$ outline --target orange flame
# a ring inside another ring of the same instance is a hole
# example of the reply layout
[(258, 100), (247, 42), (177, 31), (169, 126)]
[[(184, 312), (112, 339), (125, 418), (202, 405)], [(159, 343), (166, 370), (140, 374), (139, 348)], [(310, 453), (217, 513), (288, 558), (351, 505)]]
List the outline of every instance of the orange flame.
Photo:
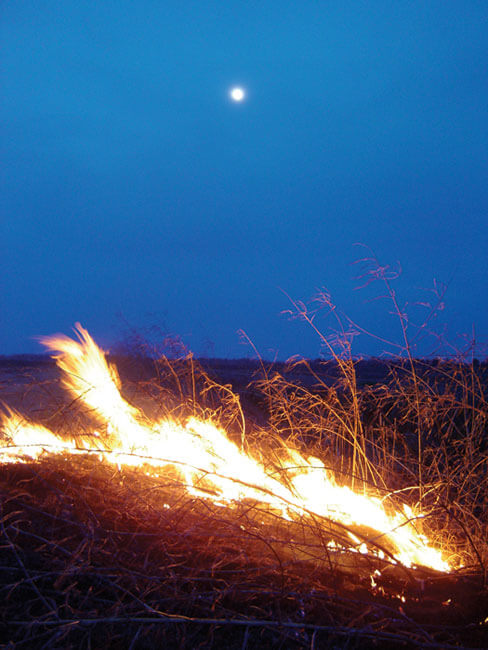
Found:
[[(286, 459), (281, 461), (280, 472), (288, 478), (286, 484), (269, 474), (263, 464), (232, 442), (223, 430), (211, 422), (190, 418), (185, 424), (174, 420), (149, 421), (142, 412), (127, 402), (120, 394), (120, 381), (116, 368), (106, 362), (105, 356), (84, 328), (77, 324), (76, 331), (79, 341), (63, 336), (45, 337), (41, 342), (55, 354), (58, 365), (63, 373), (63, 385), (73, 396), (90, 408), (96, 418), (107, 428), (109, 444), (97, 449), (108, 462), (161, 470), (171, 465), (182, 476), (190, 493), (223, 504), (250, 499), (267, 504), (287, 519), (309, 514), (317, 515), (347, 526), (363, 526), (376, 529), (394, 550), (396, 560), (406, 566), (423, 565), (442, 571), (449, 571), (450, 565), (417, 529), (413, 523), (423, 515), (413, 513), (406, 505), (403, 512), (387, 513), (380, 498), (357, 493), (346, 487), (338, 485), (319, 459), (302, 455), (298, 450), (286, 447)], [(64, 440), (44, 427), (28, 423), (16, 413), (11, 412), (3, 418), (3, 429), (10, 444), (0, 449), (0, 459), (4, 462), (21, 462), (24, 458), (37, 459), (44, 453), (85, 453), (71, 440)], [(360, 552), (370, 552), (366, 544), (350, 533)], [(86, 439), (82, 442), (87, 450), (91, 443)]]

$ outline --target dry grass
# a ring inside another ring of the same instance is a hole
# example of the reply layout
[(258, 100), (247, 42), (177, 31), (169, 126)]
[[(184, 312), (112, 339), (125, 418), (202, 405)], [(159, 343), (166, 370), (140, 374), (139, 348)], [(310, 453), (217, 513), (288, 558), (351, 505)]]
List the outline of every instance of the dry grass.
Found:
[[(126, 397), (143, 406), (151, 416), (184, 418), (190, 415), (218, 418), (235, 440), (261, 451), (270, 466), (282, 440), (322, 457), (342, 482), (389, 492), (393, 501), (419, 501), (415, 419), (419, 403), (425, 419), (423, 505), (431, 515), (426, 522), (429, 534), (464, 561), (466, 567), (450, 577), (422, 569), (408, 570), (350, 552), (332, 552), (326, 543), (333, 539), (346, 545), (345, 530), (312, 517), (289, 523), (256, 503), (235, 504), (229, 510), (188, 495), (177, 474), (167, 473), (159, 479), (99, 461), (94, 455), (43, 459), (39, 463), (5, 466), (1, 473), (2, 514), (1, 518), (2, 640), (18, 647), (222, 647), (361, 647), (433, 647), (486, 646), (488, 597), (484, 581), (486, 558), (486, 439), (482, 428), (486, 411), (480, 369), (460, 364), (418, 367), (415, 387), (402, 364), (392, 364), (389, 384), (357, 389), (353, 407), (347, 392), (350, 383), (326, 386), (310, 365), (316, 383), (305, 389), (269, 366), (250, 391), (270, 417), (266, 429), (247, 421), (246, 431), (240, 399), (229, 388), (213, 381), (191, 356), (177, 361), (157, 360), (155, 377), (124, 382)], [(89, 416), (75, 403), (65, 403), (55, 388), (42, 420), (61, 433), (89, 431)], [(373, 589), (370, 575), (379, 566), (383, 574)]]
[[(118, 358), (126, 398), (154, 418), (196, 416), (218, 422), (238, 444), (255, 451), (271, 471), (283, 442), (324, 460), (343, 484), (376, 492), (393, 505), (418, 505), (426, 514), (423, 531), (463, 567), (448, 576), (420, 568), (408, 570), (391, 562), (387, 554), (384, 560), (354, 553), (344, 526), (308, 515), (290, 523), (256, 502), (231, 503), (228, 509), (189, 495), (178, 474), (167, 470), (158, 477), (101, 462), (95, 454), (41, 458), (40, 462), (1, 466), (0, 562), (2, 611), (0, 621), (0, 639), (7, 647), (46, 648), (177, 648), (321, 648), (410, 647), (415, 648), (488, 647), (488, 506), (487, 366), (462, 357), (436, 363), (416, 360), (407, 338), (398, 357), (387, 362), (383, 381), (369, 385), (361, 381), (361, 363), (351, 356), (350, 322), (339, 321), (335, 339), (320, 333), (313, 313), (297, 302), (293, 310), (318, 332), (338, 372), (330, 373), (331, 366), (297, 360), (286, 366), (262, 363), (260, 373), (241, 394), (212, 377), (190, 354), (171, 360), (160, 354), (155, 361)], [(77, 402), (68, 403), (55, 382), (27, 385), (26, 393), (40, 395), (45, 408), (36, 410), (35, 419), (60, 434), (85, 435), (92, 428), (90, 416)], [(369, 530), (353, 530), (374, 545)], [(370, 576), (378, 567), (382, 574), (373, 586)], [(341, 550), (331, 551), (329, 541), (336, 541)], [(384, 268), (380, 280), (391, 280)]]

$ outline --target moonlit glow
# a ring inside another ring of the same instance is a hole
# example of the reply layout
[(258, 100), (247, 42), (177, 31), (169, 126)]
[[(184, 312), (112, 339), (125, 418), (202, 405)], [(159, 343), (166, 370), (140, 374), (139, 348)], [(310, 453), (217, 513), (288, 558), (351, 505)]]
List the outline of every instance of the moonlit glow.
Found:
[(236, 102), (240, 102), (244, 99), (245, 95), (244, 89), (240, 87), (233, 87), (230, 92), (230, 96), (232, 100)]

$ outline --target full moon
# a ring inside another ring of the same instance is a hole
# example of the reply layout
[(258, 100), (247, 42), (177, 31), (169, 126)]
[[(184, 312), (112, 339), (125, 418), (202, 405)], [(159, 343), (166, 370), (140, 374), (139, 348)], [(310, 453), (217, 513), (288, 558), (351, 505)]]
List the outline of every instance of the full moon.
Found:
[(236, 102), (240, 102), (244, 99), (245, 95), (244, 89), (240, 87), (233, 87), (230, 91), (230, 96), (232, 100)]

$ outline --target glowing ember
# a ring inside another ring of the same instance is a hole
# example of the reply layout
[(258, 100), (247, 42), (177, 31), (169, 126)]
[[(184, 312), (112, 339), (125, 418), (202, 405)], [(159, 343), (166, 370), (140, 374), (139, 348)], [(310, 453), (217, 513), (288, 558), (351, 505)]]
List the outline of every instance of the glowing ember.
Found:
[[(304, 456), (295, 449), (286, 448), (285, 458), (281, 461), (280, 476), (286, 476), (286, 482), (269, 475), (261, 462), (248, 454), (229, 439), (223, 430), (211, 422), (191, 418), (185, 423), (172, 420), (148, 421), (143, 413), (125, 401), (119, 392), (120, 382), (116, 368), (108, 364), (103, 353), (84, 329), (77, 324), (78, 342), (62, 335), (43, 339), (44, 346), (56, 353), (57, 363), (63, 373), (63, 384), (73, 397), (88, 406), (107, 433), (106, 442), (98, 444), (97, 451), (108, 462), (148, 468), (155, 473), (170, 466), (181, 475), (190, 493), (222, 505), (247, 499), (267, 504), (287, 519), (313, 514), (346, 526), (366, 527), (379, 532), (371, 544), (348, 533), (358, 553), (372, 553), (376, 544), (394, 549), (395, 560), (407, 566), (421, 565), (448, 572), (449, 565), (418, 531), (413, 522), (423, 515), (414, 513), (405, 506), (404, 511), (388, 514), (379, 498), (356, 493), (347, 487), (338, 486), (331, 474), (317, 458)], [(3, 428), (7, 443), (0, 451), (1, 462), (22, 462), (24, 458), (37, 459), (43, 454), (82, 453), (93, 449), (93, 437), (75, 441), (62, 439), (44, 427), (28, 423), (16, 413), (10, 412), (3, 418)], [(376, 550), (376, 555), (382, 558), (383, 552)]]

